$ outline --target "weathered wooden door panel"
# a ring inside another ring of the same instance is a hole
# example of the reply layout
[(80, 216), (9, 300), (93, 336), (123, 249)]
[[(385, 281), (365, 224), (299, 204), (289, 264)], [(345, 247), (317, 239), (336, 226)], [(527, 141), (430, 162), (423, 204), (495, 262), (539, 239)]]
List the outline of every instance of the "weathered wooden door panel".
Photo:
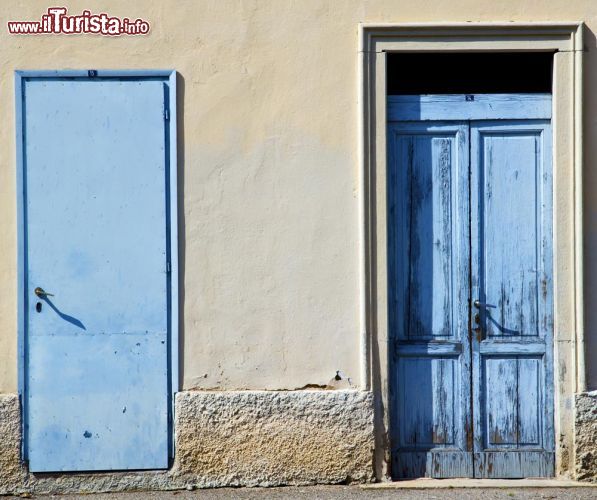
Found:
[(478, 477), (512, 477), (551, 476), (554, 472), (552, 349), (553, 315), (552, 311), (551, 196), (551, 132), (549, 121), (530, 120), (471, 123), (472, 206), (472, 255), (473, 299), (482, 303), (472, 311), (475, 334), (473, 340), (473, 395), (475, 422), (475, 470)]
[(490, 479), (505, 478), (516, 479), (534, 477), (552, 477), (554, 474), (554, 452), (549, 452), (533, 451), (529, 452), (519, 451), (502, 451), (500, 452), (488, 452), (474, 453), (474, 477)]
[[(394, 342), (390, 383), (393, 473), (394, 477), (513, 477), (550, 476), (554, 473), (552, 306), (551, 157), (550, 96), (502, 96), (498, 98), (466, 96), (401, 96), (388, 99), (388, 134), (388, 266), (389, 330)], [(499, 121), (475, 121), (488, 109)], [(466, 121), (434, 122), (432, 116), (449, 116)], [(524, 120), (525, 113), (535, 119)]]
[[(26, 270), (26, 430), (29, 467), (33, 472), (165, 468), (168, 464), (168, 323), (166, 137), (164, 117), (165, 95), (164, 82), (147, 80), (33, 78), (23, 83), (23, 145), (26, 230), (25, 234)], [(36, 295), (37, 286), (55, 296)]]
[(436, 478), (472, 474), (472, 450), (467, 449), (467, 431), (472, 423), (467, 419), (470, 396), (469, 374), (468, 317), (469, 236), (468, 228), (468, 128), (465, 124), (417, 123), (391, 124), (389, 131), (389, 170), (388, 187), (389, 219), (390, 327), (396, 340), (393, 360), (394, 386), (394, 467), (400, 477), (414, 477), (432, 473)]

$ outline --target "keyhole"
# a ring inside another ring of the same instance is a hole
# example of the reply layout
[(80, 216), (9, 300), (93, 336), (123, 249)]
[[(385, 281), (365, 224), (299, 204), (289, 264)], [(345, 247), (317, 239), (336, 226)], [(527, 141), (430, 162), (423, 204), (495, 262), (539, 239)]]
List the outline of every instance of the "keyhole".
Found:
[(39, 314), (42, 310), (42, 304), (41, 302), (37, 302), (36, 305), (36, 310)]

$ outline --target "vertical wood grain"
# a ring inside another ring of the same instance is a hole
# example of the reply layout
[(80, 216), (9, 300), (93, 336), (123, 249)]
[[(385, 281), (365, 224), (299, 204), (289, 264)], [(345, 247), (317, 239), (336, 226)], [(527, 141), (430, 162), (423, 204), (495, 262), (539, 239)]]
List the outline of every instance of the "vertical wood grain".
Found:
[(480, 334), (473, 336), (473, 413), (475, 420), (475, 474), (479, 477), (524, 477), (553, 475), (553, 330), (551, 126), (548, 120), (502, 120), (498, 122), (471, 122), (472, 254), (473, 296), (489, 306), (471, 312), (480, 316)]
[(426, 475), (436, 477), (452, 477), (472, 474), (472, 450), (467, 439), (470, 435), (470, 356), (468, 345), (469, 255), (468, 198), (468, 128), (465, 124), (421, 123), (390, 123), (388, 139), (388, 231), (390, 330), (397, 343), (394, 364), (392, 421), (395, 476), (404, 477)]

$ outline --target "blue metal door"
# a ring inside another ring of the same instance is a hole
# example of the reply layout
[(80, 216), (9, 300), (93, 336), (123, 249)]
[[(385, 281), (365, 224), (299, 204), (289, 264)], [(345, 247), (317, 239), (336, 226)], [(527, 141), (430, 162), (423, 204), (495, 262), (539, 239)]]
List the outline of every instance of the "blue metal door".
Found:
[(164, 468), (168, 466), (169, 429), (168, 338), (168, 271), (169, 247), (167, 241), (167, 138), (165, 116), (167, 101), (163, 81), (135, 78), (25, 78), (22, 85), (22, 139), (24, 216), (25, 374), (26, 448), (30, 468), (33, 472)]
[(393, 343), (390, 372), (392, 461), (394, 477), (460, 477), (513, 478), (554, 475), (553, 389), (552, 212), (550, 95), (487, 95), (483, 96), (402, 96), (388, 98), (388, 256), (389, 328)]

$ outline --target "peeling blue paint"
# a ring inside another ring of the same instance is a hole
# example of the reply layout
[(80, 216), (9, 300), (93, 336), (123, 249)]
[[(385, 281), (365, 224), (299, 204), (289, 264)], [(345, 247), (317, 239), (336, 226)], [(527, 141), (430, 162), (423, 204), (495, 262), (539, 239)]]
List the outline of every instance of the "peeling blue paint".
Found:
[[(553, 317), (552, 294), (551, 127), (548, 119), (523, 120), (525, 108), (536, 119), (542, 110), (549, 119), (550, 96), (535, 97), (511, 95), (492, 103), (492, 96), (467, 101), (461, 96), (393, 96), (388, 102), (389, 117), (405, 117), (405, 121), (388, 121), (388, 247), (389, 325), (396, 351), (392, 360), (391, 405), (393, 474), (397, 477), (506, 477), (553, 476), (554, 470), (553, 399)], [(521, 119), (492, 121), (479, 119), (489, 103), (494, 119), (501, 110)], [(434, 112), (439, 116), (463, 116), (461, 121), (432, 121)], [(399, 106), (402, 101), (408, 104), (406, 111)]]

